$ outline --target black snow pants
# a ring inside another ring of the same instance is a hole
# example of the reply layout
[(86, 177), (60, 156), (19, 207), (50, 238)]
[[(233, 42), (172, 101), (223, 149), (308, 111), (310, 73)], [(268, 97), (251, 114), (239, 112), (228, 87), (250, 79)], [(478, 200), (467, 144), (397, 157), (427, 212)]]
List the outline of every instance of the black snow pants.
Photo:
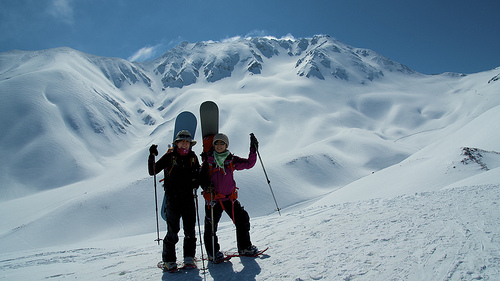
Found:
[(252, 244), (250, 238), (250, 219), (248, 214), (238, 200), (234, 200), (234, 220), (233, 217), (233, 205), (230, 200), (222, 201), (224, 208), (223, 209), (219, 201), (212, 207), (208, 205), (205, 206), (205, 229), (204, 233), (205, 247), (208, 253), (211, 257), (213, 254), (212, 249), (212, 227), (211, 212), (210, 208), (213, 208), (214, 218), (214, 228), (215, 232), (214, 236), (215, 248), (215, 252), (219, 252), (220, 247), (216, 233), (218, 224), (224, 210), (234, 222), (236, 227), (237, 249), (241, 250), (249, 248)]
[(184, 236), (183, 253), (184, 257), (195, 257), (196, 239), (195, 227), (196, 221), (196, 211), (193, 197), (182, 200), (167, 200), (166, 209), (167, 233), (163, 241), (163, 245), (162, 260), (165, 262), (176, 262), (175, 244), (179, 241), (178, 233), (180, 230), (180, 221), (182, 217)]

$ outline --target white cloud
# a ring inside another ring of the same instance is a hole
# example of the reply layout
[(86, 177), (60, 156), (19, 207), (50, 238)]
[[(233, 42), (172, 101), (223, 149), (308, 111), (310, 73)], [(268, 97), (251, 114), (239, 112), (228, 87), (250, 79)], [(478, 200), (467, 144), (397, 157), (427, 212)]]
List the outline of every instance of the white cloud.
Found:
[[(271, 39), (278, 39), (275, 37), (267, 34), (269, 33), (265, 30), (252, 30), (245, 35), (243, 36), (238, 35), (228, 38), (222, 39), (222, 42), (225, 43), (230, 43), (236, 41), (237, 41), (243, 38), (248, 40), (257, 37), (261, 37)], [(289, 34), (287, 34), (287, 38), (291, 36), (292, 38), (294, 37)]]
[(145, 61), (154, 57), (155, 56), (162, 45), (158, 44), (159, 45), (151, 46), (146, 46), (140, 49), (127, 59), (127, 60), (132, 61)]
[(237, 41), (241, 39), (241, 36), (233, 36), (235, 37), (227, 38), (223, 39), (222, 42), (225, 43), (229, 43)]
[[(251, 31), (245, 35), (245, 38), (261, 37), (269, 39), (278, 39), (277, 37), (267, 34), (269, 33), (265, 30), (253, 30)], [(281, 39), (290, 40), (295, 40), (295, 37), (290, 33), (289, 33), (286, 35), (281, 37)], [(234, 37), (232, 38), (238, 38), (236, 37), (238, 36)]]
[(50, 5), (48, 9), (48, 13), (55, 18), (67, 24), (73, 24), (74, 22), (74, 16), (73, 7), (72, 7), (70, 2), (73, 2), (70, 0), (52, 0)]
[(251, 31), (245, 35), (246, 38), (259, 37), (268, 37), (268, 32), (264, 30), (253, 30)]
[(295, 37), (290, 33), (288, 33), (288, 34), (282, 37), (281, 39), (290, 40), (295, 40)]

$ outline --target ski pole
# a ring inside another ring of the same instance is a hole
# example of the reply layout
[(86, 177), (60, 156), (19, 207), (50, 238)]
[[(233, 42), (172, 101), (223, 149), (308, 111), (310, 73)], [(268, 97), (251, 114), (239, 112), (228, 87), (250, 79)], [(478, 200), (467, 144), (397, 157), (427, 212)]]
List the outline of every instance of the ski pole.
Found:
[(156, 175), (155, 168), (155, 163), (153, 167), (154, 179), (154, 183), (155, 197), (156, 215), (156, 220), (157, 234), (157, 238), (158, 239), (154, 240), (158, 242), (158, 245), (160, 245), (159, 230), (158, 212), (158, 208), (157, 193)]
[[(273, 191), (271, 186), (270, 181), (269, 179), (260, 155), (258, 148), (256, 148), (256, 151), (262, 167), (268, 184), (273, 198), (278, 212), (281, 217), (280, 209), (277, 202)], [(249, 135), (254, 136), (254, 134), (252, 133)]]
[(198, 226), (200, 241), (200, 245), (202, 257), (202, 262), (203, 266), (202, 270), (206, 270), (205, 265), (204, 253), (203, 246), (203, 241), (201, 231), (200, 221), (199, 212), (198, 198), (197, 191), (198, 190), (194, 189), (194, 195), (196, 207), (197, 216)]
[(215, 232), (214, 215), (214, 211), (213, 213), (214, 205), (213, 203), (214, 199), (214, 194), (212, 190), (211, 192), (211, 199), (210, 203), (211, 217), (212, 238), (212, 262), (215, 262)]

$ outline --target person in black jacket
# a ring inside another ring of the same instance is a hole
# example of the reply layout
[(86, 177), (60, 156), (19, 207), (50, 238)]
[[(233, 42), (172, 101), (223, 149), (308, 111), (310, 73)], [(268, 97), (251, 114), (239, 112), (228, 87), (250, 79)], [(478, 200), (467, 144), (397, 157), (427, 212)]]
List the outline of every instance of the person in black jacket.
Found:
[(183, 249), (184, 259), (184, 265), (194, 267), (195, 263), (196, 233), (195, 234), (196, 214), (196, 210), (194, 198), (194, 191), (199, 185), (198, 180), (200, 165), (197, 156), (191, 149), (197, 143), (192, 138), (190, 133), (185, 130), (181, 130), (177, 135), (173, 143), (173, 147), (155, 163), (155, 158), (158, 154), (157, 145), (153, 144), (150, 148), (150, 153), (148, 161), (149, 175), (157, 174), (163, 170), (164, 172), (164, 187), (166, 199), (166, 209), (167, 233), (163, 241), (162, 261), (164, 262), (164, 268), (168, 270), (174, 270), (177, 268), (175, 246), (179, 240), (178, 233), (180, 230), (180, 222), (181, 216), (183, 221), (184, 241)]

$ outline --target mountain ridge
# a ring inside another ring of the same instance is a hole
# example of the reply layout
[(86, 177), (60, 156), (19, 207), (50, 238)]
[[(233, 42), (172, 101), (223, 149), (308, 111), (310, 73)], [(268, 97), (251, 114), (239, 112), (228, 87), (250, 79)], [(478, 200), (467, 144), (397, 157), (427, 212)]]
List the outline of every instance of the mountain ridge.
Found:
[[(194, 83), (203, 78), (209, 82), (214, 82), (230, 76), (237, 64), (242, 64), (246, 69), (248, 75), (259, 75), (265, 67), (264, 59), (269, 60), (284, 53), (295, 60), (296, 75), (323, 80), (327, 77), (331, 77), (342, 80), (363, 83), (382, 77), (385, 71), (392, 72), (401, 72), (407, 74), (418, 74), (408, 67), (384, 57), (370, 50), (351, 47), (328, 36), (315, 36), (311, 38), (304, 38), (295, 40), (258, 37), (254, 38), (246, 38), (225, 42), (204, 42), (192, 43), (184, 42), (151, 62), (137, 63), (147, 68), (154, 68), (155, 73), (162, 76), (163, 87), (183, 87)], [(232, 48), (238, 44), (240, 48)]]
[[(316, 166), (328, 165), (321, 175), (335, 180), (337, 187), (368, 173), (396, 163), (409, 156), (418, 145), (394, 146), (390, 142), (405, 143), (421, 131), (437, 131), (461, 117), (455, 106), (472, 90), (483, 92), (489, 87), (496, 87), (497, 70), (467, 76), (446, 74), (429, 76), (417, 73), (370, 50), (351, 47), (328, 36), (316, 36), (302, 39), (246, 38), (215, 42), (183, 43), (150, 62), (132, 63), (120, 58), (99, 57), (65, 47), (38, 51), (11, 51), (0, 54), (0, 93), (3, 101), (0, 107), (0, 141), (2, 153), (6, 160), (0, 167), (0, 175), (2, 198), (14, 198), (42, 190), (53, 189), (103, 174), (114, 156), (130, 149), (134, 150), (153, 141), (160, 143), (169, 139), (174, 118), (180, 111), (190, 110), (196, 113), (201, 102), (210, 99), (220, 103), (223, 117), (221, 129), (234, 132), (234, 149), (243, 148), (246, 139), (239, 136), (244, 128), (260, 133), (262, 148), (277, 151), (282, 167), (301, 167), (312, 160)], [(374, 155), (365, 155), (363, 161), (349, 159), (339, 147), (346, 149), (372, 138), (375, 142), (369, 145), (381, 149)], [(308, 138), (296, 134), (314, 135), (326, 153), (307, 146)], [(283, 145), (291, 138), (296, 138), (289, 155)], [(495, 104), (482, 102), (474, 108), (481, 112)], [(328, 169), (341, 167), (342, 172), (328, 176)], [(345, 141), (347, 130), (360, 140)], [(282, 176), (298, 177), (285, 169)], [(433, 104), (422, 99), (433, 98)], [(27, 178), (23, 171), (31, 171)], [(448, 98), (460, 96), (457, 101)], [(242, 111), (251, 114), (249, 119)], [(62, 175), (57, 171), (66, 168)], [(331, 168), (328, 163), (337, 163)]]

